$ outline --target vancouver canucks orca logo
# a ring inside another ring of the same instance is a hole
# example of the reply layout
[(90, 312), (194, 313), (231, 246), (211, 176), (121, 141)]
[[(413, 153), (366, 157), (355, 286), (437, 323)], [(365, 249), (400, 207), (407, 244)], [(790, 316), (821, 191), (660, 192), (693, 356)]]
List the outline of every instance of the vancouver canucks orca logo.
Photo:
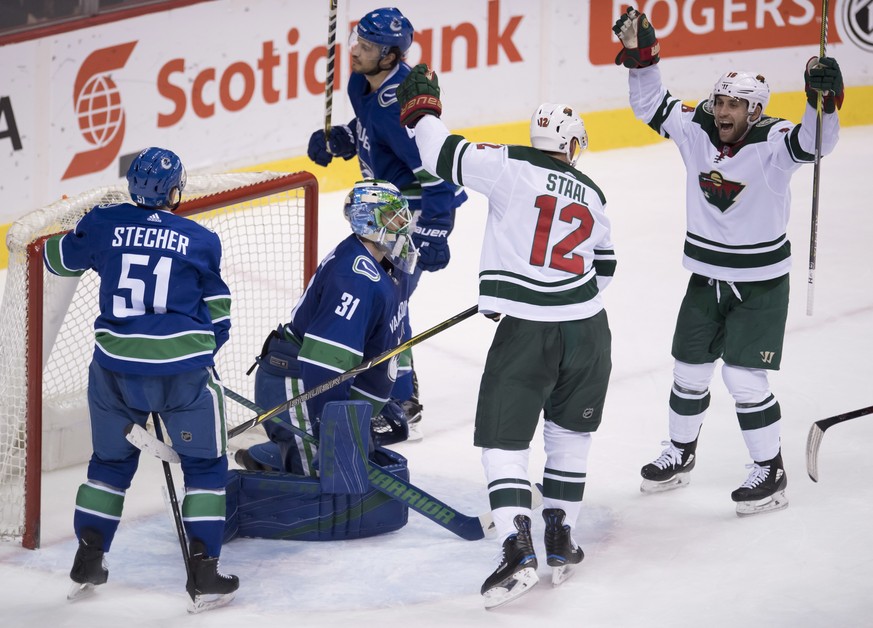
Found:
[(745, 186), (744, 184), (724, 179), (724, 177), (717, 171), (712, 171), (708, 173), (700, 173), (698, 177), (701, 190), (708, 202), (723, 212), (727, 211), (734, 203), (739, 194), (744, 190)]

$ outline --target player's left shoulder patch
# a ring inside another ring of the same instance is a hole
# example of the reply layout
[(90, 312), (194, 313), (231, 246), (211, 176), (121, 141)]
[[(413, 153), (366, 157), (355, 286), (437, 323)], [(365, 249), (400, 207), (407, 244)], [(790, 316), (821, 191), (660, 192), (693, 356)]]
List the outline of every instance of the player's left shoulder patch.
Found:
[(354, 273), (362, 275), (366, 277), (372, 281), (377, 283), (381, 280), (381, 276), (374, 260), (368, 256), (360, 255), (355, 258), (352, 265), (352, 269)]
[(396, 92), (399, 85), (395, 83), (385, 86), (379, 91), (378, 98), (379, 105), (384, 108), (391, 106), (393, 104), (398, 102)]

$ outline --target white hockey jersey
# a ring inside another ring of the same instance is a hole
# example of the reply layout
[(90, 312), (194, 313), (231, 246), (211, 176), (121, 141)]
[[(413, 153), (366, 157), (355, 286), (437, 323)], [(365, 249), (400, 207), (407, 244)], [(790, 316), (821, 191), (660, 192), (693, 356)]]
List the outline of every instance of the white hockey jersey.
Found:
[[(740, 143), (725, 146), (719, 139), (713, 113), (705, 99), (694, 108), (684, 105), (663, 87), (658, 66), (629, 70), (630, 103), (637, 118), (676, 143), (686, 167), (686, 235), (683, 264), (688, 270), (704, 276), (727, 281), (760, 281), (782, 276), (789, 271), (791, 262), (787, 226), (791, 210), (790, 178), (801, 164), (814, 162), (816, 110), (807, 105), (800, 125), (781, 119), (764, 116)], [(830, 153), (836, 144), (839, 132), (838, 115), (823, 113), (822, 155)]]
[(600, 292), (613, 275), (616, 261), (612, 243), (610, 223), (604, 212), (606, 202), (603, 193), (590, 179), (574, 168), (531, 147), (470, 143), (460, 136), (450, 134), (440, 118), (425, 116), (416, 124), (415, 137), (425, 169), (443, 179), (479, 192), (488, 197), (489, 209), (480, 262), (479, 287), (479, 310), (484, 313), (496, 312), (527, 320), (540, 321), (564, 321), (588, 318), (604, 309)]

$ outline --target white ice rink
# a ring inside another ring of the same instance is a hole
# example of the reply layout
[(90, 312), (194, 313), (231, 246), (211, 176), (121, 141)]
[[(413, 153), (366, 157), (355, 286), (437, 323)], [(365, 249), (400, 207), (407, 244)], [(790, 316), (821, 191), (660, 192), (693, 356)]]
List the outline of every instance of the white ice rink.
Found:
[[(186, 615), (185, 574), (173, 526), (165, 514), (161, 496), (163, 479), (158, 461), (143, 456), (109, 560), (111, 580), (93, 598), (72, 604), (65, 600), (76, 544), (71, 525), (76, 487), (85, 477), (85, 465), (45, 475), (43, 482), (43, 548), (32, 552), (10, 543), (0, 544), (0, 606), (6, 627), (99, 628), (176, 627), (257, 628), (269, 626), (344, 628), (351, 626), (618, 627), (765, 626), (769, 627), (869, 626), (873, 577), (873, 496), (868, 482), (873, 472), (873, 415), (829, 429), (821, 447), (819, 484), (810, 481), (805, 470), (805, 441), (812, 421), (873, 404), (873, 208), (869, 196), (873, 127), (846, 128), (834, 154), (823, 161), (814, 317), (805, 315), (813, 167), (804, 167), (794, 176), (791, 233), (795, 257), (783, 369), (769, 378), (783, 411), (783, 454), (789, 479), (787, 510), (740, 520), (729, 495), (746, 477), (748, 460), (731, 400), (718, 374), (712, 385), (712, 405), (701, 434), (698, 462), (689, 488), (650, 497), (639, 493), (639, 467), (659, 455), (664, 437), (672, 361), (669, 354), (674, 318), (689, 274), (680, 266), (684, 229), (684, 168), (672, 144), (583, 155), (578, 166), (606, 192), (619, 262), (616, 277), (605, 296), (613, 335), (613, 372), (603, 425), (594, 438), (583, 510), (574, 533), (587, 555), (573, 579), (552, 590), (544, 560), (540, 562), (541, 585), (520, 600), (491, 612), (483, 610), (478, 588), (495, 565), (497, 541), (465, 542), (411, 511), (408, 526), (388, 536), (332, 543), (238, 540), (224, 546), (222, 569), (241, 576), (238, 598), (228, 607), (195, 616)], [(427, 341), (414, 350), (425, 410), (423, 442), (395, 446), (408, 459), (412, 481), (468, 515), (488, 509), (478, 449), (472, 447), (472, 427), (479, 377), (495, 325), (479, 315)], [(450, 267), (423, 279), (410, 307), (414, 331), (421, 331), (475, 304), (479, 249), (485, 213), (483, 197), (474, 193), (457, 214)], [(321, 253), (348, 233), (340, 212), (342, 193), (321, 197)], [(537, 439), (531, 458), (532, 480), (539, 481), (543, 455)], [(542, 557), (542, 520), (537, 512), (533, 527)]]

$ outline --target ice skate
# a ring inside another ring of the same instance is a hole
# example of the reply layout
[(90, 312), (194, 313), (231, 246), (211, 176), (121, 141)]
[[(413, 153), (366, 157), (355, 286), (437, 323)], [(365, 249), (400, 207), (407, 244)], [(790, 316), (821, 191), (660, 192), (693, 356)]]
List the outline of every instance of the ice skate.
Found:
[(568, 579), (573, 573), (576, 565), (584, 559), (584, 553), (580, 547), (575, 544), (570, 533), (570, 526), (564, 524), (565, 512), (561, 509), (544, 509), (542, 514), (546, 524), (544, 540), (547, 556), (547, 564), (553, 568), (552, 575), (552, 586), (558, 586)]
[(746, 467), (752, 469), (748, 477), (741, 487), (732, 492), (731, 497), (733, 501), (737, 503), (736, 511), (739, 518), (767, 512), (782, 510), (788, 506), (788, 502), (785, 490), (787, 486), (787, 476), (784, 469), (780, 451), (773, 459), (763, 462), (755, 462)]
[(106, 583), (108, 579), (108, 567), (102, 547), (103, 539), (101, 533), (89, 528), (82, 530), (82, 537), (79, 541), (79, 545), (70, 574), (73, 583), (67, 596), (67, 600), (77, 600), (89, 597), (94, 594), (96, 586)]
[(233, 599), (239, 586), (239, 578), (234, 575), (225, 575), (218, 571), (218, 558), (206, 556), (205, 545), (199, 540), (191, 541), (189, 564), (189, 578), (186, 587), (190, 597), (188, 608), (188, 613), (197, 613), (226, 605)]
[(423, 407), (416, 396), (414, 396), (403, 402), (401, 405), (407, 418), (408, 432), (408, 441), (417, 441), (422, 440), (423, 436), (422, 425), (422, 413)]
[(517, 515), (514, 520), (517, 533), (509, 536), (503, 543), (501, 562), (495, 571), (486, 579), (481, 588), (481, 595), (483, 596), (486, 609), (496, 608), (513, 600), (524, 594), (537, 584), (538, 578), (536, 571), (538, 564), (531, 537), (531, 519), (524, 515)]
[(689, 443), (679, 443), (675, 441), (662, 441), (661, 445), (666, 447), (655, 461), (642, 467), (641, 474), (644, 479), (640, 487), (641, 492), (649, 494), (662, 492), (679, 488), (686, 487), (690, 482), (690, 472), (694, 467), (696, 460), (696, 451), (697, 439)]

